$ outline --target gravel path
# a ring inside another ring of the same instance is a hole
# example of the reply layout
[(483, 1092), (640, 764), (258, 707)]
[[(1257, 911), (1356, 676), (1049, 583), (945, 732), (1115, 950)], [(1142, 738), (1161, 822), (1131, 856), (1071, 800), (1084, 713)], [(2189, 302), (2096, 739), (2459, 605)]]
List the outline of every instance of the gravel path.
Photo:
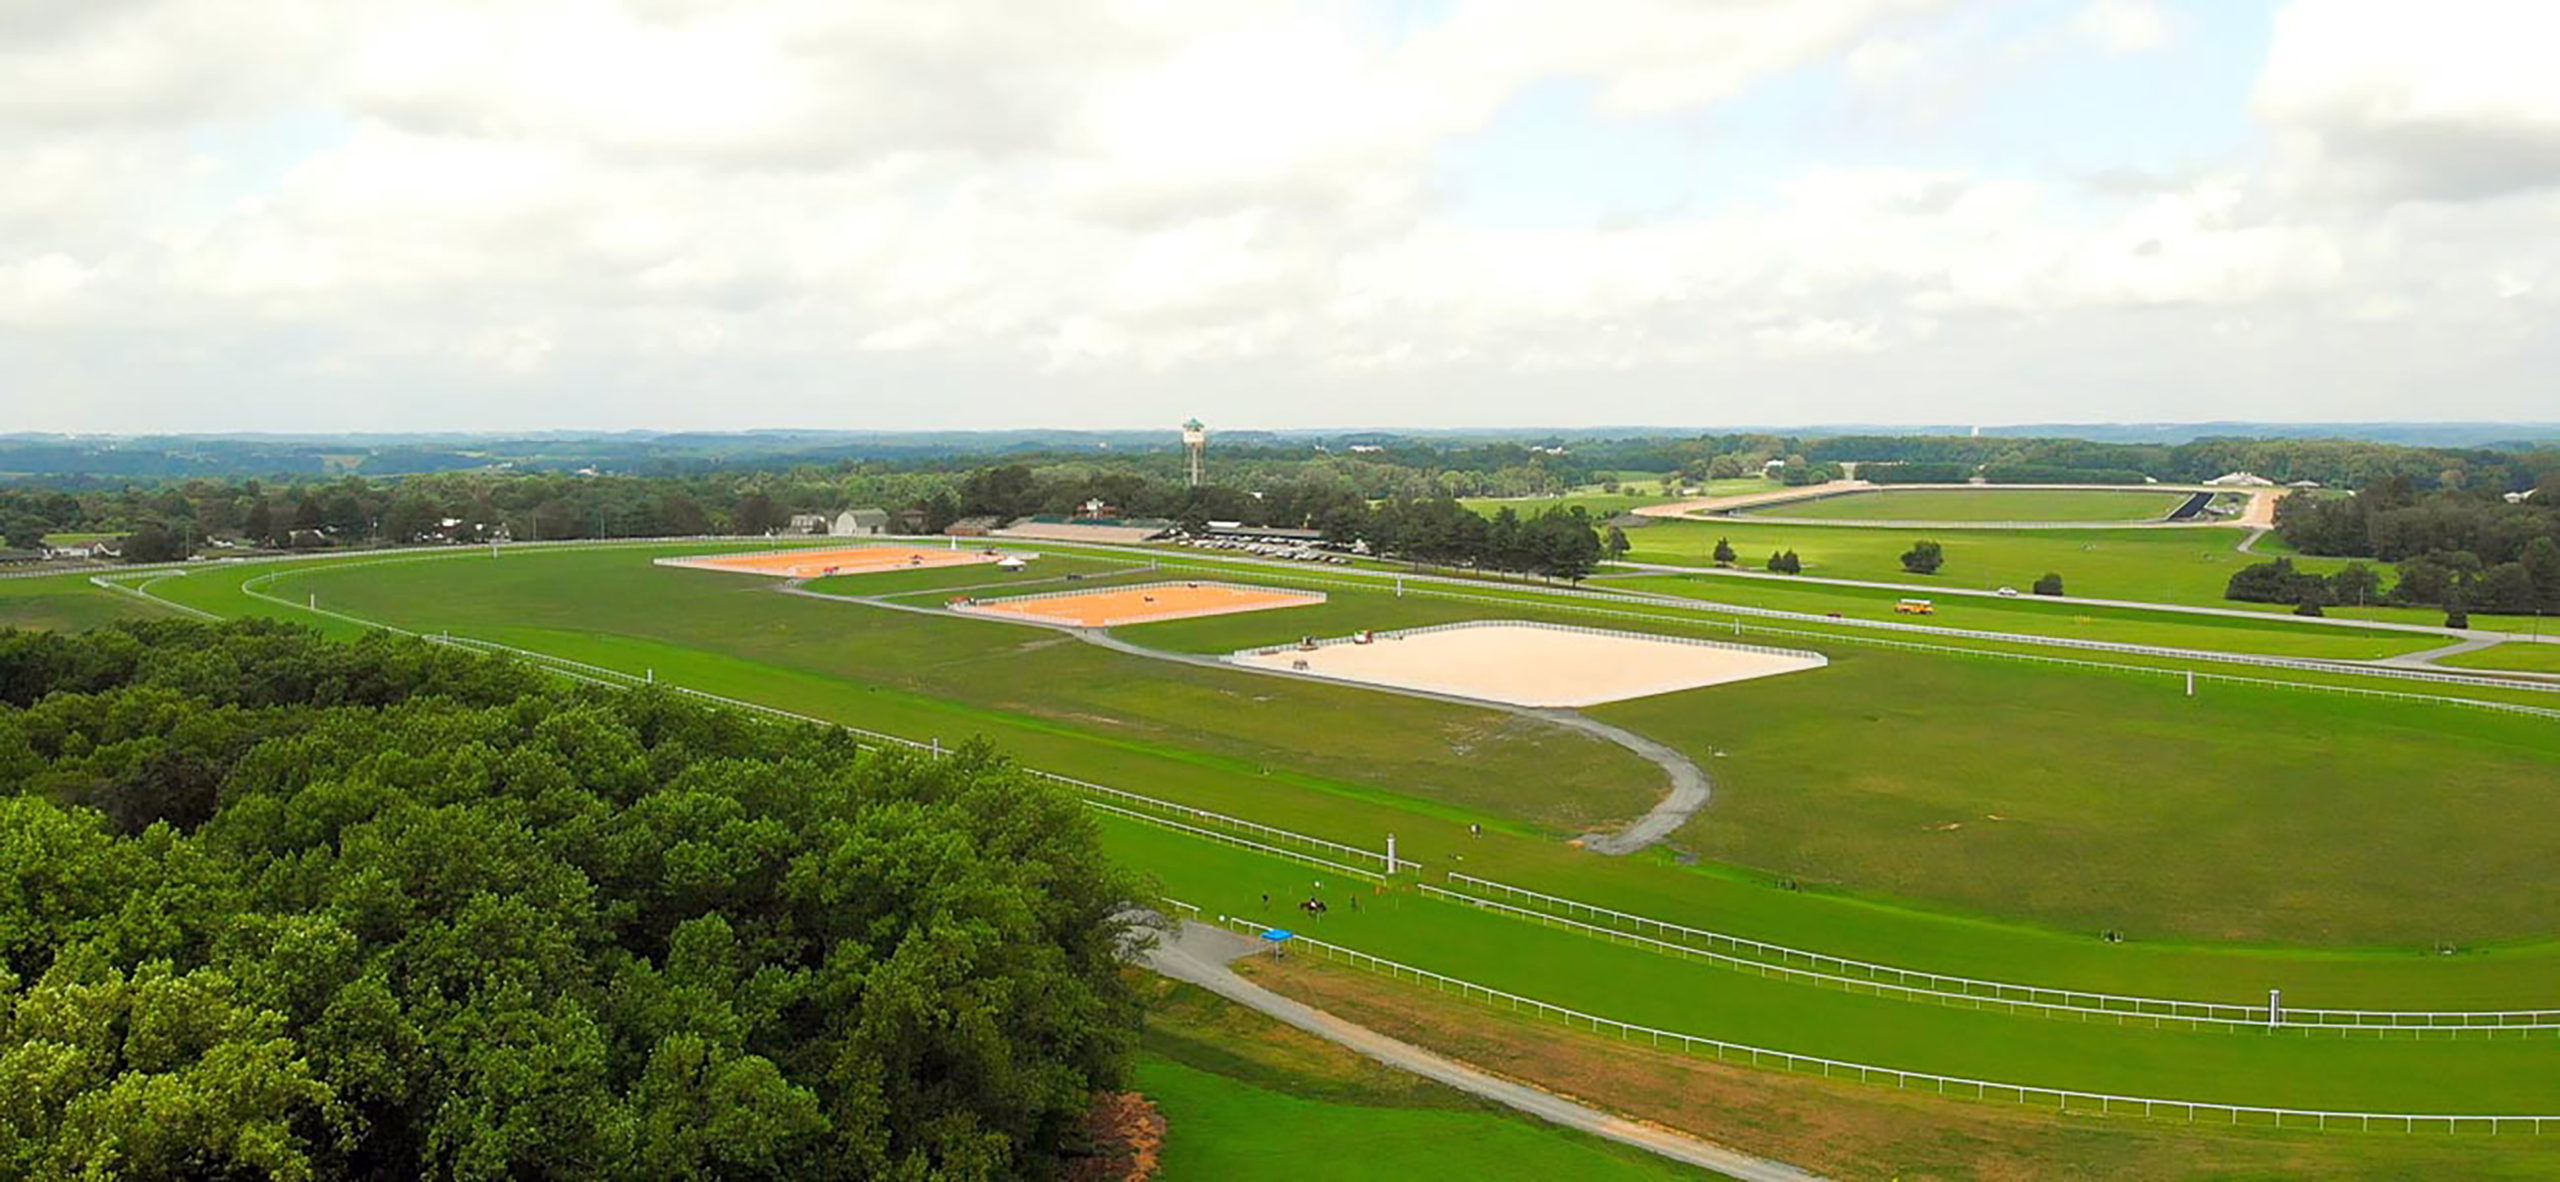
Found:
[(1647, 1151), (1727, 1177), (1756, 1182), (1802, 1182), (1819, 1177), (1789, 1165), (1739, 1152), (1689, 1135), (1630, 1120), (1530, 1086), (1493, 1075), (1456, 1060), (1359, 1026), (1254, 984), (1227, 968), (1228, 962), (1257, 951), (1255, 940), (1205, 923), (1185, 922), (1141, 958), (1147, 967), (1167, 977), (1185, 981), (1374, 1060), (1553, 1123)]

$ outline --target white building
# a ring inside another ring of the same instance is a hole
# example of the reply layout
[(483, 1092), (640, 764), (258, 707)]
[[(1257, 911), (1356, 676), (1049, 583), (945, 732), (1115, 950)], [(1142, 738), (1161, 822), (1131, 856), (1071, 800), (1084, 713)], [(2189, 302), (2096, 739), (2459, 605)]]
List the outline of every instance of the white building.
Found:
[(884, 535), (890, 532), (890, 515), (884, 510), (872, 508), (868, 509), (848, 509), (838, 514), (830, 524), (829, 533), (839, 536), (869, 536)]
[(2206, 481), (2206, 485), (2228, 487), (2274, 487), (2276, 482), (2245, 471), (2234, 471)]

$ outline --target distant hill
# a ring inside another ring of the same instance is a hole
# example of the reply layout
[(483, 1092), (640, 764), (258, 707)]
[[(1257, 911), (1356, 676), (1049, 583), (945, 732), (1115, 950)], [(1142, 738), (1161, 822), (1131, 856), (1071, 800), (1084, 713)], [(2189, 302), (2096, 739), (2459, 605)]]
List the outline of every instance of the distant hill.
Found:
[[(806, 429), (674, 432), (566, 430), (512, 433), (405, 433), (76, 436), (26, 433), (0, 434), (0, 478), (181, 479), (191, 477), (397, 475), (455, 471), (572, 471), (586, 468), (640, 474), (781, 468), (871, 460), (913, 462), (1036, 453), (1160, 451), (1178, 447), (1178, 433), (1168, 430), (847, 431)], [(2274, 423), (2220, 422), (2188, 424), (2032, 424), (1980, 428), (1986, 437), (2074, 439), (2105, 443), (2175, 444), (2210, 438), (2332, 438), (2415, 446), (2472, 447), (2560, 444), (2560, 423)], [(1978, 428), (1959, 424), (1817, 425), (1706, 428), (1627, 425), (1573, 428), (1433, 428), (1213, 429), (1213, 446), (1239, 449), (1423, 442), (1435, 445), (1659, 439), (1748, 432), (1804, 438), (1846, 435), (1968, 435)]]

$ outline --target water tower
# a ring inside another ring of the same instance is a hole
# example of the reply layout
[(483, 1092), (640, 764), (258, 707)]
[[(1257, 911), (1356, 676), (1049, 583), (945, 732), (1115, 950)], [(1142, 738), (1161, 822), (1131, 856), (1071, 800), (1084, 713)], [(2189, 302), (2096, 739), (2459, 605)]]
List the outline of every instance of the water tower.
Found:
[(1188, 481), (1190, 486), (1197, 487), (1202, 483), (1204, 455), (1207, 435), (1206, 427), (1197, 419), (1193, 418), (1182, 425), (1182, 437), (1188, 456)]

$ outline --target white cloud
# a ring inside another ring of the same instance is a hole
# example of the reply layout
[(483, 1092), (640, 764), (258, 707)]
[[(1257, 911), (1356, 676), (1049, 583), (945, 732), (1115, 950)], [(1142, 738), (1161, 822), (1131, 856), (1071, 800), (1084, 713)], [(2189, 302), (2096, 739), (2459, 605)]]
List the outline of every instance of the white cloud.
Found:
[[(1348, 3), (847, 5), (836, 0), (393, 0), (366, 6), (276, 6), (282, 34), (256, 38), (197, 0), (109, 0), (84, 8), (0, 4), (0, 400), (38, 389), (12, 422), (67, 427), (682, 425), (1144, 421), (1232, 396), (1238, 419), (1347, 422), (1698, 418), (1699, 387), (1796, 390), (1805, 418), (1907, 417), (1940, 373), (2001, 375), (1943, 391), (1985, 408), (2132, 349), (2120, 381), (2194, 381), (2180, 366), (2272, 371), (2403, 341), (2457, 339), (2522, 392), (2560, 284), (2547, 193), (2438, 168), (2406, 145), (2452, 125), (2532, 140), (2543, 84), (2499, 67), (2465, 80), (2459, 46), (2390, 47), (2387, 12), (2306, 3), (2286, 13), (2258, 103), (2291, 147), (2273, 174), (2226, 165), (2119, 193), (1895, 144), (1917, 162), (1735, 171), (1717, 202), (1632, 223), (1492, 225), (1453, 214), (1441, 155), (1542, 84), (1565, 83), (1613, 120), (1684, 119), (1806, 64), (1835, 63), (1874, 101), (1956, 110), (1968, 75), (2013, 77), (2014, 55), (1972, 22), (1912, 3), (1457, 2), (1436, 22), (1393, 36)], [(2082, 39), (2119, 52), (2159, 47), (2170, 32), (2148, 4), (2124, 2), (2052, 13), (2036, 53)], [(2308, 182), (2346, 171), (2398, 193), (2452, 187), (2481, 201), (2359, 213)], [(330, 129), (282, 160), (234, 153), (242, 136), (316, 110)], [(1727, 170), (1722, 141), (1705, 139), (1694, 169)], [(2343, 347), (2322, 334), (2339, 323), (2376, 327)], [(2372, 381), (2410, 371), (2384, 355)]]
[(2420, 6), (2383, 0), (2299, 0), (2278, 14), (2271, 56), (2257, 87), (2256, 106), (2280, 137), (2294, 184), (2307, 190), (2402, 199), (2465, 200), (2560, 184), (2560, 69), (2554, 69), (2549, 49), (2560, 42), (2560, 5), (2479, 0), (2445, 0)]
[(2146, 52), (2166, 48), (2175, 37), (2171, 22), (2155, 0), (2094, 0), (2073, 19), (2071, 31), (2107, 52), (2120, 54)]

